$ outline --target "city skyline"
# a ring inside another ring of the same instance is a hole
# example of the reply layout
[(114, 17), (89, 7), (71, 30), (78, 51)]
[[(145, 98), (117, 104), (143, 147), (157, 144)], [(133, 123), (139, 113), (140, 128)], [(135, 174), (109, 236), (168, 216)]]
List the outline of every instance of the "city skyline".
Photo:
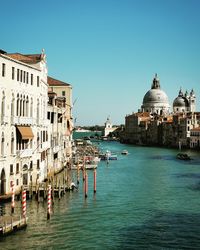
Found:
[(86, 0), (68, 1), (61, 0), (56, 2), (52, 1), (35, 1), (27, 4), (27, 1), (6, 1), (1, 4), (3, 11), (0, 18), (2, 24), (1, 48), (9, 53), (18, 52), (23, 54), (40, 53), (43, 47), (47, 55), (48, 75), (68, 83), (72, 84), (74, 105), (73, 110), (74, 117), (77, 121), (75, 125), (103, 125), (109, 115), (113, 124), (120, 124), (124, 123), (125, 116), (140, 109), (144, 95), (151, 87), (153, 76), (157, 73), (160, 80), (161, 88), (167, 94), (172, 111), (172, 101), (176, 98), (181, 86), (184, 91), (194, 89), (196, 97), (196, 110), (200, 111), (199, 81), (200, 83), (199, 66), (200, 50), (199, 52), (200, 36), (199, 28), (200, 18), (198, 13), (200, 2), (195, 0), (160, 1), (152, 0), (132, 1), (128, 0), (122, 1), (106, 0), (96, 1)]

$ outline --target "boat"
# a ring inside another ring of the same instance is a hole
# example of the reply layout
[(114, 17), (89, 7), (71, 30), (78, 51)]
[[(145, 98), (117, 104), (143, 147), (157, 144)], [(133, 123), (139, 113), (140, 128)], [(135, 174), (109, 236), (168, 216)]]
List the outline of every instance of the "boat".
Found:
[(117, 155), (116, 154), (112, 154), (111, 152), (107, 150), (105, 153), (103, 153), (99, 154), (99, 158), (102, 160), (117, 160)]
[(191, 158), (188, 154), (184, 153), (178, 153), (176, 157), (177, 159), (184, 160), (191, 160)]
[(123, 155), (128, 155), (128, 151), (126, 150), (124, 150), (120, 153)]

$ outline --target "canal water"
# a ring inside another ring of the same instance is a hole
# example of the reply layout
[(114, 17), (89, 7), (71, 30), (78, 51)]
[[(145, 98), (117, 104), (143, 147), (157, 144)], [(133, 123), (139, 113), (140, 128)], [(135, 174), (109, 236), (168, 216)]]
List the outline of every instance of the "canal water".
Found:
[[(200, 249), (200, 154), (196, 152), (187, 152), (192, 156), (193, 160), (189, 162), (177, 160), (176, 157), (178, 150), (146, 147), (138, 147), (130, 145), (121, 144), (117, 142), (100, 142), (99, 147), (103, 150), (110, 150), (118, 155), (118, 160), (107, 163), (102, 161), (98, 164), (97, 173), (97, 191), (95, 195), (93, 192), (93, 171), (88, 171), (89, 187), (88, 196), (86, 200), (83, 191), (82, 178), (78, 191), (69, 192), (59, 201), (56, 197), (51, 219), (47, 222), (46, 207), (46, 202), (27, 201), (27, 215), (29, 219), (27, 228), (9, 236), (0, 239), (0, 249), (122, 249)], [(123, 148), (129, 151), (129, 155), (120, 155)], [(10, 211), (10, 203), (5, 204), (5, 211)], [(20, 203), (17, 203), (18, 209), (20, 209)]]

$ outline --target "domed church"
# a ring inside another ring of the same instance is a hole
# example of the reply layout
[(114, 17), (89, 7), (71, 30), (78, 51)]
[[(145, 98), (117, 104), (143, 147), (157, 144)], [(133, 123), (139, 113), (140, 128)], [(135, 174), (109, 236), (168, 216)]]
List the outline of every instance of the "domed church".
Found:
[(173, 103), (173, 111), (174, 113), (187, 112), (195, 112), (196, 103), (196, 99), (193, 88), (190, 93), (189, 95), (187, 91), (186, 91), (184, 95), (181, 88), (178, 95), (175, 99)]
[(170, 110), (170, 106), (168, 100), (168, 98), (166, 94), (160, 87), (160, 82), (157, 76), (157, 74), (155, 74), (155, 76), (153, 79), (152, 85), (150, 90), (146, 93), (143, 99), (143, 103), (141, 107), (141, 111), (143, 112), (147, 112), (154, 113), (161, 115), (169, 114)]

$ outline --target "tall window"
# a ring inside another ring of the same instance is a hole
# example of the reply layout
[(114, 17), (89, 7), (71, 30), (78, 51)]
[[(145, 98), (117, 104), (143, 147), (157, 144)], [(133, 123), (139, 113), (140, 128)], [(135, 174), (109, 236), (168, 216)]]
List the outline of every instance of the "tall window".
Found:
[(2, 94), (2, 99), (1, 112), (2, 121), (3, 121), (5, 114), (5, 95), (4, 90)]
[(14, 105), (15, 99), (14, 98), (14, 94), (12, 94), (11, 108), (11, 117), (15, 116), (14, 115)]
[(33, 98), (31, 98), (30, 111), (30, 117), (33, 117)]
[(65, 96), (65, 91), (62, 91), (62, 96)]
[(6, 66), (5, 63), (2, 63), (2, 76), (5, 77)]
[(14, 153), (14, 134), (12, 132), (11, 137), (11, 155), (15, 154)]
[(2, 131), (1, 142), (1, 156), (4, 156), (4, 145), (5, 137), (4, 139), (4, 134)]
[(39, 76), (37, 76), (37, 87), (39, 87)]
[(25, 114), (28, 118), (29, 114), (29, 99), (27, 95), (26, 100), (26, 114)]
[(33, 74), (31, 74), (31, 85), (33, 85)]
[(17, 98), (16, 109), (16, 116), (19, 116), (20, 112), (19, 113), (20, 101), (19, 94), (17, 94)]
[(20, 79), (21, 83), (23, 79), (23, 72), (24, 71), (20, 70)]
[(26, 76), (26, 83), (28, 84), (29, 77), (29, 73), (27, 71)]
[(12, 80), (14, 80), (15, 76), (15, 69), (16, 68), (12, 67)]
[(17, 69), (17, 81), (21, 80), (20, 79), (20, 71), (21, 70)]

